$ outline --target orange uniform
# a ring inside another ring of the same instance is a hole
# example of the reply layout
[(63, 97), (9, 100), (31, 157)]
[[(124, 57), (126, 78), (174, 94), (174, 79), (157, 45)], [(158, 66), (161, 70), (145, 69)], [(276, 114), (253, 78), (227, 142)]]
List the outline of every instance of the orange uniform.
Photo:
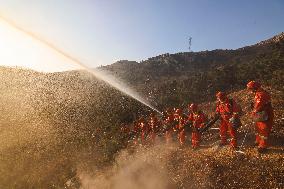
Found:
[(234, 117), (234, 116), (238, 116), (238, 113), (242, 112), (241, 111), (240, 107), (237, 104), (233, 99), (228, 99), (226, 96), (222, 102), (218, 102), (216, 110), (216, 113), (220, 115), (221, 119), (220, 130), (221, 144), (224, 145), (227, 143), (227, 133), (229, 133), (231, 140), (230, 145), (234, 148), (238, 147), (237, 146), (237, 132), (230, 121), (230, 119)]
[(271, 98), (268, 92), (261, 88), (260, 88), (255, 92), (254, 103), (253, 112), (253, 116), (255, 116), (259, 113), (263, 113), (267, 116), (266, 120), (257, 120), (256, 123), (256, 132), (257, 130), (256, 138), (256, 142), (259, 146), (261, 148), (266, 148), (267, 146), (267, 140), (270, 134), (272, 128), (274, 116), (273, 109), (271, 103)]
[(137, 121), (136, 120), (133, 124), (132, 130), (133, 136), (133, 142), (136, 146), (138, 144), (140, 129), (140, 128)]
[(175, 127), (178, 133), (178, 137), (180, 145), (184, 145), (185, 141), (185, 125), (186, 119), (184, 119), (181, 115), (177, 115), (175, 116), (175, 120), (176, 124)]
[(149, 131), (149, 127), (147, 123), (146, 123), (144, 119), (140, 119), (138, 123), (139, 128), (141, 133), (140, 138), (141, 136), (141, 143), (144, 144), (146, 143), (146, 138), (147, 134)]
[(174, 114), (174, 119), (176, 123), (175, 127), (178, 132), (178, 137), (180, 144), (180, 145), (184, 145), (185, 143), (185, 127), (186, 119), (183, 118), (182, 113), (180, 109), (177, 109), (176, 112), (175, 116)]
[(198, 111), (195, 113), (193, 112), (189, 114), (188, 119), (189, 122), (192, 123), (192, 147), (194, 148), (198, 147), (201, 139), (201, 133), (198, 132), (198, 129), (202, 128), (204, 126), (207, 119), (207, 117), (205, 115), (202, 111)]
[(150, 117), (149, 125), (151, 141), (153, 143), (155, 143), (156, 138), (157, 134), (158, 130), (159, 131), (161, 124), (157, 117), (155, 115)]
[(165, 120), (164, 119), (164, 124), (165, 124), (167, 128), (165, 133), (166, 143), (168, 143), (172, 142), (173, 136), (173, 131), (174, 121), (174, 117), (172, 113), (168, 113), (168, 114)]

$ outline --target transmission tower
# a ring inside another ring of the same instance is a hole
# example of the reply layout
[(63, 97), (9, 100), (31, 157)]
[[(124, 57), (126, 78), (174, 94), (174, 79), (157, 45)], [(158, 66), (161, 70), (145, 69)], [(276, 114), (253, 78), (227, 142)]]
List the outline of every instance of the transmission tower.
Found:
[(191, 52), (192, 38), (193, 37), (189, 37), (188, 42), (189, 48), (189, 52)]

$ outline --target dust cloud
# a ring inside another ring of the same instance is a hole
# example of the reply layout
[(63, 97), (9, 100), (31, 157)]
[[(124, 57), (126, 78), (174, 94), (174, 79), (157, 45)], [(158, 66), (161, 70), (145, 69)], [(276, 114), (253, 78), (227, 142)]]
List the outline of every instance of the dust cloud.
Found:
[(170, 155), (176, 147), (173, 145), (169, 146), (165, 145), (156, 145), (149, 148), (142, 147), (134, 148), (132, 152), (126, 149), (121, 151), (117, 156), (113, 165), (101, 171), (90, 173), (84, 171), (86, 170), (78, 168), (77, 174), (79, 178), (82, 185), (81, 188), (84, 189), (95, 189), (97, 188), (106, 189), (165, 189), (174, 188), (174, 182), (171, 178), (166, 168), (166, 164), (169, 159)]

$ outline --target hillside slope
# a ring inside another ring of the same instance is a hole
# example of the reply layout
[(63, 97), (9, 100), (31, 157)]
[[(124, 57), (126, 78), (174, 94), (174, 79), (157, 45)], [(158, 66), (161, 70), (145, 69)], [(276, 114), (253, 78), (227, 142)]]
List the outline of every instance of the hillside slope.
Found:
[[(195, 101), (202, 102), (208, 100), (212, 100), (216, 91), (221, 90), (231, 91), (243, 89), (246, 83), (250, 80), (258, 80), (279, 90), (284, 91), (283, 85), (284, 65), (284, 34), (282, 33), (269, 39), (257, 44), (233, 50), (218, 50), (198, 52), (189, 52), (173, 54), (166, 54), (151, 58), (139, 63), (131, 61), (120, 61), (111, 65), (100, 68), (109, 71), (126, 82), (133, 86), (142, 93), (149, 94), (149, 98), (152, 102), (157, 104), (162, 107), (169, 106), (183, 105), (183, 101)], [(166, 105), (165, 102), (171, 102)]]

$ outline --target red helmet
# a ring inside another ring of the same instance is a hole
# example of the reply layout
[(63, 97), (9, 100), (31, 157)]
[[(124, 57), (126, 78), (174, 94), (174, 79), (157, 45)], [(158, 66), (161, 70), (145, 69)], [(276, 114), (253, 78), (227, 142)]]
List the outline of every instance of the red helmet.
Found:
[(225, 100), (227, 96), (226, 93), (220, 91), (216, 93), (217, 100), (218, 99), (222, 100), (221, 101)]
[(198, 107), (198, 105), (193, 103), (189, 106), (189, 107), (191, 111), (197, 111)]
[(253, 90), (257, 89), (261, 87), (261, 84), (258, 82), (254, 81), (250, 81), (247, 85), (247, 89)]
[(181, 114), (182, 112), (182, 110), (178, 108), (175, 110), (176, 115), (177, 114)]

